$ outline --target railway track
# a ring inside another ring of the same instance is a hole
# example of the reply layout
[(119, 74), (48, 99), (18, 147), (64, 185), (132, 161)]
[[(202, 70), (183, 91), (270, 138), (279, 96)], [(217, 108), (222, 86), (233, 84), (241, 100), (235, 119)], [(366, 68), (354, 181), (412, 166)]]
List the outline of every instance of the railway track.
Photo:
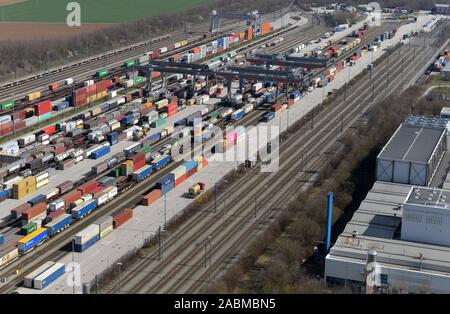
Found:
[[(171, 247), (165, 260), (173, 261), (181, 260), (170, 265), (151, 262), (156, 258), (156, 254), (151, 257), (139, 262), (142, 268), (133, 266), (122, 275), (121, 279), (123, 286), (122, 291), (133, 293), (166, 292), (198, 292), (201, 286), (208, 282), (210, 269), (204, 265), (204, 254), (202, 250), (195, 250), (191, 244), (203, 240), (207, 234), (211, 235), (214, 242), (214, 249), (208, 254), (216, 256), (220, 254), (221, 261), (214, 261), (213, 275), (220, 273), (224, 259), (232, 252), (236, 252), (237, 248), (248, 243), (249, 235), (254, 234), (250, 227), (248, 232), (244, 221), (249, 219), (253, 213), (252, 209), (254, 192), (259, 190), (255, 184), (259, 184), (259, 188), (265, 187), (262, 177), (258, 177), (248, 183), (249, 188), (243, 189), (242, 184), (236, 184), (237, 187), (226, 194), (246, 195), (228, 209), (229, 219), (218, 224), (230, 223), (227, 227), (221, 226), (216, 223), (220, 219), (219, 215), (208, 215), (203, 212), (203, 217), (196, 216), (190, 219), (195, 224), (185, 226), (166, 242), (166, 248), (176, 240), (176, 247)], [(297, 152), (306, 144), (310, 144), (314, 151), (308, 150), (308, 154), (312, 154), (313, 158), (307, 162), (308, 168), (318, 169), (326, 157), (325, 153), (332, 146), (325, 143), (336, 143), (335, 135), (324, 127), (332, 124), (341, 125), (340, 120), (344, 115), (350, 118), (343, 120), (346, 131), (359, 117), (357, 111), (363, 112), (379, 99), (385, 97), (388, 93), (379, 93), (372, 104), (371, 100), (370, 82), (361, 85), (350, 94), (357, 97), (349, 97), (352, 101), (345, 102), (342, 97), (338, 100), (339, 104), (335, 105), (324, 115), (319, 117), (314, 123), (319, 126), (319, 133), (313, 134), (317, 127), (310, 131), (301, 129), (303, 135), (300, 140), (294, 136), (289, 136), (289, 140), (281, 145), (293, 148), (281, 154), (288, 155)], [(399, 86), (408, 81), (409, 75), (431, 56), (429, 52), (423, 51), (414, 56), (412, 50), (405, 52), (406, 48), (402, 48), (406, 55), (406, 64), (410, 65), (406, 73), (401, 68), (402, 61), (398, 60), (394, 63), (389, 61), (397, 56), (392, 55), (379, 66), (373, 76), (377, 87), (376, 91), (384, 90), (385, 70), (390, 69), (392, 77), (402, 77), (390, 86), (390, 91), (395, 92)], [(293, 195), (305, 184), (287, 177), (300, 168), (298, 154), (293, 154), (283, 163), (290, 168), (281, 168), (283, 174), (277, 182), (295, 182), (287, 185), (286, 190), (278, 191), (275, 198), (266, 188), (268, 196), (258, 202), (267, 205), (268, 210), (274, 205), (285, 199), (285, 195)], [(224, 252), (223, 248), (228, 243), (239, 243), (238, 247), (231, 247)], [(127, 288), (127, 279), (130, 283), (134, 277), (139, 278), (137, 283)], [(194, 230), (202, 230), (193, 237), (184, 236), (184, 234), (194, 233)], [(260, 220), (268, 214), (260, 212), (258, 214)], [(361, 103), (361, 97), (365, 100), (362, 107), (354, 104)], [(261, 222), (256, 219), (252, 226), (257, 225)], [(164, 267), (171, 267), (168, 271), (163, 272)], [(280, 185), (274, 183), (270, 184), (275, 187)], [(230, 224), (233, 216), (234, 223)], [(249, 181), (247, 176), (244, 181)]]

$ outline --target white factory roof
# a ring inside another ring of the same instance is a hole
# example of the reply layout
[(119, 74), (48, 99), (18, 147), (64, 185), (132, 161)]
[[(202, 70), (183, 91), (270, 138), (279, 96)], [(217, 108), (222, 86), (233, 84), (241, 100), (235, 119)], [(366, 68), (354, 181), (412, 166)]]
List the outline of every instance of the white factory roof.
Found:
[[(377, 260), (381, 265), (392, 267), (431, 273), (435, 273), (450, 276), (450, 247), (440, 246), (400, 240), (400, 226), (402, 214), (402, 209), (400, 205), (410, 199), (411, 203), (417, 199), (409, 197), (412, 187), (408, 185), (377, 181), (348, 224), (331, 249), (327, 259), (339, 260), (343, 262), (348, 262), (366, 264), (367, 254), (370, 250), (377, 250)], [(437, 193), (436, 200), (443, 195), (450, 195), (450, 191), (446, 191), (441, 194)], [(433, 191), (433, 188), (419, 188), (424, 192)]]
[(406, 204), (410, 204), (423, 205), (435, 207), (445, 209), (450, 209), (450, 191), (441, 189), (426, 187), (414, 187), (411, 192), (407, 200), (406, 199)]

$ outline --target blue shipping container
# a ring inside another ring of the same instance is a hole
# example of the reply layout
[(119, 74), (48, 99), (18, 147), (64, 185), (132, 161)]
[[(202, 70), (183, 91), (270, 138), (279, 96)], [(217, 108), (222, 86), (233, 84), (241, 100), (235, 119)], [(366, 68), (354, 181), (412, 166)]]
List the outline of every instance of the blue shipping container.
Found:
[(100, 107), (103, 113), (104, 112), (105, 112), (109, 110), (110, 108), (110, 107), (109, 103), (105, 103), (107, 104), (100, 105), (102, 106)]
[(48, 232), (46, 229), (41, 232), (35, 235), (35, 236), (25, 243), (18, 243), (18, 248), (20, 253), (25, 253), (27, 252), (48, 238)]
[(196, 167), (197, 167), (198, 163), (196, 160), (192, 160), (185, 162), (183, 165), (186, 169), (187, 172), (191, 170)]
[(68, 214), (69, 215), (65, 215), (65, 218), (62, 219), (56, 223), (51, 223), (53, 222), (48, 223), (45, 227), (46, 227), (48, 231), (50, 236), (51, 236), (59, 232), (70, 225), (72, 222), (72, 216)]
[(171, 157), (167, 155), (163, 158), (162, 158), (157, 162), (152, 164), (155, 169), (160, 169), (164, 167), (170, 162), (171, 158)]
[(77, 252), (82, 252), (89, 248), (96, 243), (100, 239), (100, 235), (97, 235), (95, 236), (81, 245), (79, 244), (74, 244), (74, 251)]
[(108, 134), (107, 135), (107, 141), (109, 141), (111, 145), (114, 145), (118, 143), (118, 133), (116, 132), (112, 132)]
[(171, 184), (173, 185), (174, 181), (174, 176), (171, 174), (167, 174), (169, 175), (166, 175), (160, 179), (155, 183), (155, 187), (159, 189), (161, 189)]
[(4, 241), (4, 235), (2, 234), (0, 234), (0, 245), (4, 244), (5, 239)]
[(151, 174), (153, 170), (153, 166), (151, 165), (147, 165), (149, 166), (146, 166), (141, 170), (137, 173), (133, 173), (133, 180), (137, 181), (138, 182), (142, 181), (144, 179)]
[(31, 206), (35, 206), (37, 204), (41, 202), (45, 202), (46, 200), (46, 196), (42, 194), (40, 195), (39, 195), (35, 197), (28, 201), (29, 204), (31, 204)]
[(267, 122), (274, 118), (275, 117), (275, 113), (273, 112), (268, 112), (264, 114), (262, 120), (262, 121)]
[(182, 119), (177, 121), (174, 123), (175, 128), (177, 126), (186, 126), (186, 119)]
[(111, 150), (110, 146), (104, 146), (91, 153), (90, 158), (96, 160), (94, 159), (98, 159), (106, 155), (111, 152)]
[(53, 271), (53, 272), (46, 277), (45, 278), (41, 278), (42, 274), (37, 277), (33, 279), (33, 287), (34, 287), (41, 290), (47, 287), (48, 286), (65, 273), (65, 266), (66, 265), (62, 264)]
[(96, 208), (97, 204), (97, 200), (95, 199), (90, 201), (87, 204), (81, 205), (73, 209), (72, 208), (71, 215), (72, 213), (72, 218), (77, 219), (79, 219), (90, 213), (90, 212)]
[[(173, 181), (171, 182), (167, 185), (161, 188), (160, 187), (161, 193), (161, 195), (165, 195), (166, 194), (174, 188), (174, 183)], [(171, 175), (172, 177), (173, 179), (173, 175)]]

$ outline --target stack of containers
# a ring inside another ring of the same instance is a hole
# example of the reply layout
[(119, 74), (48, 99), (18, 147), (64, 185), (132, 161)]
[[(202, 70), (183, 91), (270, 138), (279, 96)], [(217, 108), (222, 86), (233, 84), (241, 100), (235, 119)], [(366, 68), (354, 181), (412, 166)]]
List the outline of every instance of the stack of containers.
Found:
[(186, 169), (184, 165), (181, 165), (173, 170), (173, 171), (168, 174), (173, 176), (172, 182), (173, 180), (175, 188), (177, 186), (186, 180), (187, 176), (186, 175)]
[(113, 228), (115, 229), (117, 228), (133, 217), (133, 210), (130, 208), (126, 208), (114, 216), (113, 217)]
[(133, 160), (127, 160), (121, 164), (120, 167), (120, 175), (124, 176), (128, 176), (133, 170)]
[(90, 193), (99, 185), (97, 181), (93, 180), (92, 180), (78, 187), (77, 190), (81, 192), (81, 196), (82, 195)]
[[(36, 204), (36, 205), (24, 210), (22, 213), (22, 220), (27, 223), (32, 222), (38, 222), (39, 220), (41, 221), (45, 218), (47, 214), (47, 210), (48, 206), (45, 202), (43, 202)], [(40, 222), (39, 222), (37, 227), (40, 227)]]
[(70, 208), (70, 205), (80, 198), (82, 194), (79, 190), (73, 190), (62, 197), (63, 202), (64, 200), (64, 205), (66, 208)]
[(41, 290), (47, 287), (48, 286), (65, 273), (65, 265), (62, 263), (54, 263), (54, 265), (53, 265), (42, 273), (33, 279), (33, 288)]
[(11, 210), (11, 215), (12, 219), (17, 219), (22, 216), (22, 213), (27, 209), (31, 207), (31, 204), (27, 203), (23, 204), (22, 204)]
[(15, 199), (20, 199), (32, 193), (36, 190), (36, 179), (34, 176), (30, 176), (25, 178), (14, 184), (13, 183), (12, 190), (12, 197)]
[(167, 105), (164, 109), (164, 112), (167, 112), (168, 117), (175, 115), (177, 113), (178, 109), (177, 101), (173, 101)]
[(24, 278), (24, 286), (28, 288), (33, 288), (33, 279), (43, 273), (51, 267), (55, 265), (55, 264), (56, 263), (51, 261), (47, 262), (26, 276)]
[(187, 178), (191, 176), (197, 172), (197, 168), (198, 162), (197, 160), (191, 160), (186, 162), (182, 165), (185, 167), (186, 171), (186, 176)]
[(129, 158), (130, 159), (132, 160), (133, 164), (133, 171), (136, 171), (140, 169), (146, 165), (145, 154), (146, 153), (136, 153), (136, 154)]
[(48, 184), (49, 182), (49, 175), (48, 171), (45, 171), (40, 173), (35, 176), (36, 180), (36, 189), (38, 189)]
[(99, 226), (99, 234), (100, 238), (102, 238), (111, 232), (112, 232), (113, 228), (113, 217), (111, 216), (104, 216), (96, 221), (94, 224)]
[(99, 225), (95, 224), (92, 224), (74, 236), (74, 250), (77, 252), (83, 252), (97, 242), (100, 238), (100, 229)]

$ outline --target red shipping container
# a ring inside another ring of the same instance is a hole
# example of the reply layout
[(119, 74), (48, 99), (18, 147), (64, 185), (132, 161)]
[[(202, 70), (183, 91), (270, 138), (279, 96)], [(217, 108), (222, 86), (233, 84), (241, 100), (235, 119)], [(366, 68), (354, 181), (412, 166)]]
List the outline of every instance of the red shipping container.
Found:
[(49, 126), (48, 126), (42, 129), (42, 130), (45, 134), (52, 135), (56, 133), (56, 127), (55, 125), (51, 125)]
[(95, 189), (98, 185), (98, 183), (94, 180), (92, 180), (78, 187), (77, 190), (81, 191), (81, 192), (83, 195), (89, 193)]
[(130, 102), (132, 99), (132, 95), (129, 94), (125, 96), (126, 100), (126, 102)]
[(142, 204), (145, 206), (149, 206), (151, 204), (161, 197), (161, 190), (157, 189), (155, 189), (153, 190), (145, 196), (144, 196), (142, 200)]
[(185, 174), (181, 176), (176, 179), (174, 185), (177, 186), (183, 182), (187, 179), (187, 175)]
[(133, 163), (139, 162), (140, 161), (145, 160), (145, 153), (140, 152), (142, 153), (137, 153), (130, 158), (129, 159), (133, 160)]
[(26, 126), (24, 121), (20, 120), (16, 121), (14, 123), (14, 129), (15, 131), (23, 129)]
[(74, 190), (63, 196), (62, 199), (64, 200), (66, 208), (67, 206), (68, 208), (70, 204), (74, 202), (82, 196), (81, 191), (77, 190)]
[(148, 114), (150, 110), (150, 108), (146, 107), (142, 107), (141, 109), (140, 107), (140, 112), (141, 116)]
[(50, 221), (51, 221), (57, 217), (65, 213), (66, 212), (64, 208), (61, 208), (57, 210), (53, 212), (51, 212), (47, 217), (49, 222)]
[(115, 119), (119, 122), (123, 120), (124, 116), (120, 114), (116, 116)]
[(50, 91), (54, 91), (59, 88), (59, 84), (57, 83), (53, 83), (49, 85), (49, 89)]
[(47, 211), (47, 204), (44, 202), (40, 202), (34, 206), (27, 209), (22, 212), (22, 219), (27, 220), (27, 221)]
[(26, 113), (24, 109), (19, 111), (14, 112), (13, 116), (14, 120), (22, 120), (26, 119)]
[(136, 171), (140, 169), (146, 165), (146, 163), (145, 159), (143, 160), (141, 160), (133, 163), (133, 171)]
[(17, 219), (17, 218), (21, 217), (23, 212), (28, 209), (31, 208), (31, 204), (29, 203), (25, 203), (18, 206), (11, 210), (11, 215), (13, 219)]
[(276, 112), (280, 110), (281, 110), (282, 106), (282, 104), (281, 103), (277, 103), (271, 106), (271, 110), (272, 112)]
[(52, 102), (49, 100), (45, 100), (34, 105), (34, 107), (35, 115), (39, 116), (47, 113), (52, 111)]
[(205, 167), (208, 165), (208, 160), (207, 159), (203, 159), (202, 162), (202, 166)]
[(186, 177), (189, 177), (196, 173), (197, 173), (197, 167), (194, 167), (194, 168), (190, 170), (186, 173)]
[(57, 148), (56, 146), (54, 152), (56, 155), (61, 153), (65, 151), (67, 149), (63, 146), (58, 146)]
[(114, 216), (113, 219), (113, 228), (115, 229), (133, 217), (133, 210), (130, 208), (126, 208), (119, 213)]
[(157, 78), (161, 76), (161, 73), (157, 71), (152, 71), (152, 79), (153, 79)]

